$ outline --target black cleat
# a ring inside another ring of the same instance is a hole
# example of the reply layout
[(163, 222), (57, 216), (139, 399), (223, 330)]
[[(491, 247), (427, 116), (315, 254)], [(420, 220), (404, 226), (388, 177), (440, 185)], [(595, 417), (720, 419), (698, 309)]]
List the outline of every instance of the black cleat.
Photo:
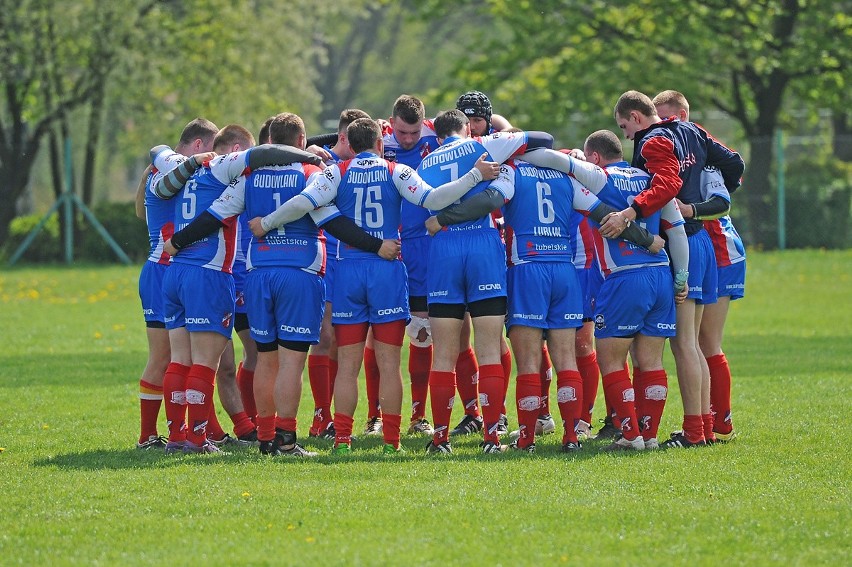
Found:
[(483, 427), (483, 421), (482, 417), (474, 417), (466, 414), (456, 427), (450, 432), (450, 436), (463, 435), (467, 435), (481, 431)]

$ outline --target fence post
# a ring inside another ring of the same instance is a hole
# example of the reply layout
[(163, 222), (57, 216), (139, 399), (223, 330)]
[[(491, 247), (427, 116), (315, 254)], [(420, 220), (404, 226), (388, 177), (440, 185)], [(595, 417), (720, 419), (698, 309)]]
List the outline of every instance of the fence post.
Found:
[(776, 134), (776, 140), (777, 144), (776, 153), (776, 158), (778, 166), (777, 171), (777, 185), (778, 193), (777, 198), (778, 222), (778, 246), (780, 250), (785, 250), (786, 246), (786, 223), (785, 190), (785, 162), (783, 140), (783, 132), (780, 128)]

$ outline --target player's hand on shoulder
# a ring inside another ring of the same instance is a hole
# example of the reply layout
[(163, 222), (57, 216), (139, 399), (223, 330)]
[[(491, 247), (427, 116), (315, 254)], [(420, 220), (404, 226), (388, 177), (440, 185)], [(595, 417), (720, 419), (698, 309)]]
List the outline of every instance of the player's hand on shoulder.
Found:
[(665, 241), (662, 237), (658, 235), (654, 235), (654, 241), (652, 245), (648, 249), (650, 253), (655, 254), (659, 253), (663, 249), (665, 245)]
[(498, 178), (500, 171), (500, 164), (495, 162), (487, 161), (487, 153), (483, 153), (475, 164), (475, 168), (479, 170), (484, 180), (492, 180)]
[(262, 217), (255, 217), (249, 221), (249, 227), (252, 233), (255, 237), (260, 238), (266, 235), (267, 231), (263, 229), (262, 224)]
[(178, 252), (178, 249), (172, 244), (171, 239), (168, 239), (164, 244), (164, 251), (170, 256), (176, 256)]
[(211, 161), (217, 154), (211, 151), (209, 152), (205, 152), (193, 155), (193, 158), (199, 166), (199, 167), (205, 163)]
[(630, 220), (621, 212), (617, 212), (615, 213), (611, 213), (604, 217), (603, 221), (599, 229), (600, 234), (607, 238), (618, 238), (624, 230), (629, 226)]
[(394, 260), (398, 258), (401, 250), (401, 244), (399, 239), (384, 239), (380, 248), (377, 254), (384, 259), (389, 260)]
[(436, 215), (432, 215), (424, 223), (427, 230), (430, 236), (433, 236), (444, 228), (438, 220)]
[(321, 159), (324, 163), (328, 163), (333, 162), (333, 158), (331, 154), (325, 149), (319, 146), (315, 145), (311, 145), (306, 148), (306, 151), (315, 155)]

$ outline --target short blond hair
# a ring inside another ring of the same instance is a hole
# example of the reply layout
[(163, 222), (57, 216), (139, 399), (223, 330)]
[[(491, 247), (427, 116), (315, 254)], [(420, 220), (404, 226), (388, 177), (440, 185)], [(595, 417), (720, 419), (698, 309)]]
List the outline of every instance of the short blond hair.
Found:
[(655, 96), (652, 101), (655, 107), (660, 106), (668, 106), (674, 109), (685, 111), (688, 115), (689, 111), (689, 104), (685, 96), (680, 92), (673, 90), (664, 90)]

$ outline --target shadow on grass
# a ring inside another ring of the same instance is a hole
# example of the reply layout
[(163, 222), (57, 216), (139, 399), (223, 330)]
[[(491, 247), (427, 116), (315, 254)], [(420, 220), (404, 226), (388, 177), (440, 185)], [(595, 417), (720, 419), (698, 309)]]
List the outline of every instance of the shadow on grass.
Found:
[[(317, 457), (308, 459), (281, 457), (274, 458), (275, 462), (287, 466), (299, 466), (310, 463), (334, 466), (358, 463), (374, 463), (378, 464), (424, 462), (477, 462), (498, 464), (521, 459), (549, 459), (570, 462), (596, 458), (642, 458), (643, 453), (624, 452), (616, 453), (601, 452), (601, 448), (609, 444), (609, 440), (595, 440), (584, 443), (584, 449), (576, 453), (562, 453), (558, 444), (539, 446), (534, 454), (510, 450), (501, 455), (487, 455), (479, 453), (479, 436), (452, 441), (457, 452), (451, 455), (425, 454), (426, 438), (405, 438), (402, 443), (405, 453), (394, 455), (384, 455), (380, 452), (382, 445), (380, 438), (353, 442), (353, 452), (346, 456), (334, 456), (330, 454), (331, 442), (308, 439), (300, 442), (309, 450), (319, 453)], [(259, 454), (256, 448), (245, 448), (226, 450), (220, 454), (193, 455), (177, 454), (166, 454), (159, 450), (142, 451), (132, 448), (128, 449), (102, 449), (61, 454), (37, 459), (32, 463), (38, 467), (55, 468), (69, 470), (111, 470), (158, 469), (184, 465), (199, 466), (218, 465), (227, 463), (244, 464), (270, 458)]]

